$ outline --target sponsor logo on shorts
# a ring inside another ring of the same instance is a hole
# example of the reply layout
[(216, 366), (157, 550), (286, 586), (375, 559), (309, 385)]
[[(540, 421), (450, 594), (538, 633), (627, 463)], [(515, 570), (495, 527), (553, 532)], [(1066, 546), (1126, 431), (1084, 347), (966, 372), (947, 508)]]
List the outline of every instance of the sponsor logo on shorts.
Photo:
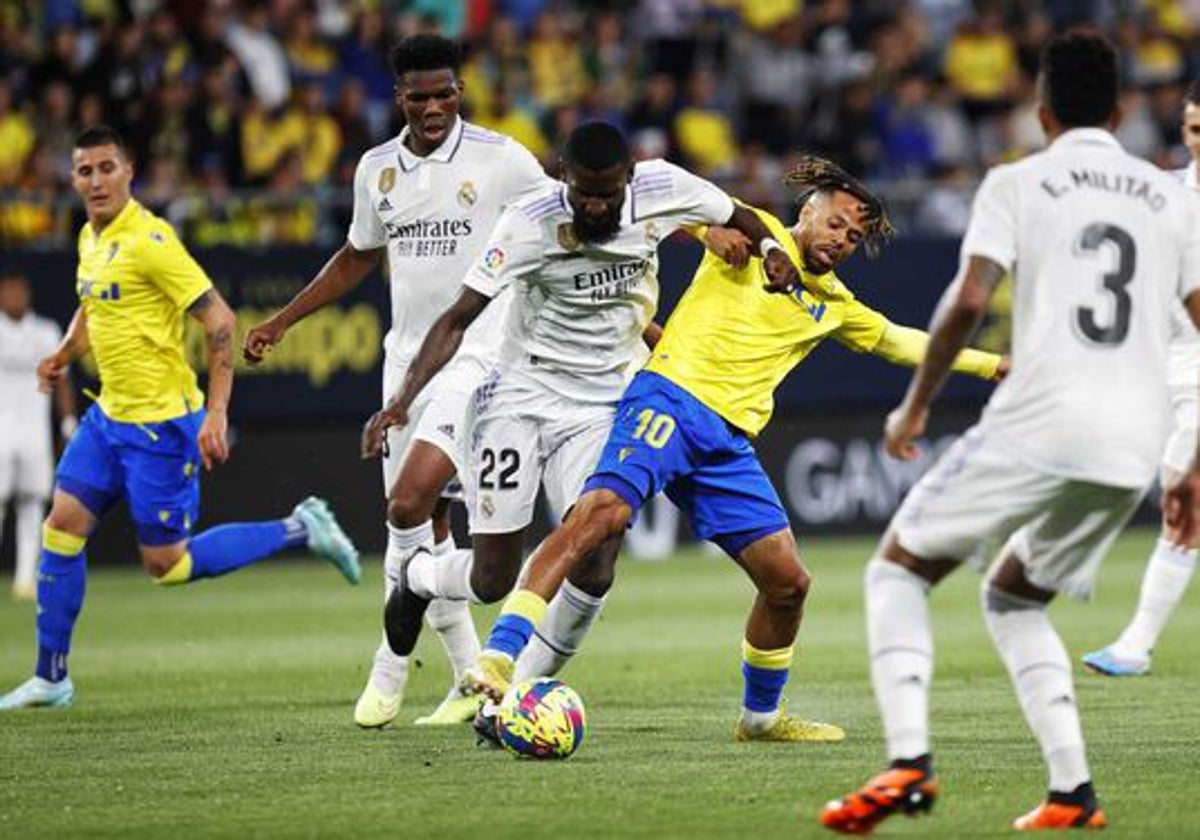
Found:
[(443, 424), (437, 427), (437, 430), (444, 435), (452, 440), (455, 440), (455, 426), (451, 422), (446, 424)]

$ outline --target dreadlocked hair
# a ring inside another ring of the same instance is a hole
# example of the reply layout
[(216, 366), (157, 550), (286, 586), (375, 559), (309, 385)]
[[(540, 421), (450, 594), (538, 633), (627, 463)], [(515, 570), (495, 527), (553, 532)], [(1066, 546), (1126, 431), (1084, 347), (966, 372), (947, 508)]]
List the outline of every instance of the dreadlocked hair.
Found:
[(863, 246), (868, 256), (875, 257), (883, 245), (895, 232), (882, 201), (857, 179), (835, 163), (817, 156), (808, 155), (801, 158), (784, 179), (785, 184), (798, 188), (797, 205), (802, 207), (814, 194), (843, 191), (860, 200), (866, 207)]

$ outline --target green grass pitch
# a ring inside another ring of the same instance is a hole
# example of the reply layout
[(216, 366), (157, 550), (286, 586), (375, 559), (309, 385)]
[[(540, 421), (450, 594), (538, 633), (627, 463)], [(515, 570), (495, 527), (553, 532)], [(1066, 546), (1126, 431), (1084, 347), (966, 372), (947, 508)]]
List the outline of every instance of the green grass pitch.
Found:
[[(871, 540), (811, 540), (801, 544), (816, 580), (788, 693), (793, 712), (843, 724), (849, 736), (843, 745), (742, 745), (730, 738), (740, 699), (739, 642), (752, 587), (731, 563), (693, 550), (664, 563), (623, 563), (612, 600), (581, 656), (564, 674), (588, 704), (589, 732), (581, 751), (568, 761), (535, 763), (476, 748), (468, 729), (415, 729), (410, 721), (431, 708), (448, 686), (449, 673), (436, 638), (423, 638), (399, 724), (381, 732), (359, 731), (350, 716), (379, 633), (380, 571), (374, 562), (357, 590), (344, 586), (332, 570), (313, 563), (267, 563), (222, 580), (162, 591), (132, 570), (93, 573), (71, 663), (78, 694), (72, 710), (8, 713), (0, 719), (0, 837), (564, 837), (818, 837), (817, 815), (822, 803), (860, 783), (882, 765), (882, 745), (867, 673), (860, 583)], [(932, 816), (915, 820), (896, 817), (877, 832), (882, 836), (1006, 836), (1010, 821), (1040, 800), (1045, 782), (1039, 757), (982, 625), (977, 604), (978, 576), (963, 570), (933, 595), (938, 658), (933, 701), (935, 756), (945, 791)], [(1200, 837), (1200, 817), (1190, 803), (1200, 761), (1200, 619), (1192, 591), (1166, 633), (1149, 679), (1107, 680), (1077, 670), (1078, 690), (1096, 783), (1110, 819), (1109, 837)], [(1122, 539), (1107, 563), (1095, 604), (1057, 604), (1052, 612), (1073, 656), (1108, 641), (1129, 616), (1153, 533), (1141, 530)], [(0, 676), (6, 688), (27, 676), (33, 657), (33, 608), (0, 603)], [(476, 617), (482, 632), (494, 612)]]

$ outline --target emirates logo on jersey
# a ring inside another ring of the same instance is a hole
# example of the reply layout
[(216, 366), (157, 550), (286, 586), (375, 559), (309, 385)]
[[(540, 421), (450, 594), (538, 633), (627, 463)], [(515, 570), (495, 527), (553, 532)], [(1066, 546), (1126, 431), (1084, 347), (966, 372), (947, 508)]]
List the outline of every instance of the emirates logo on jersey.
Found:
[(465, 209), (469, 209), (475, 204), (478, 199), (478, 194), (475, 186), (472, 181), (467, 180), (461, 183), (457, 196), (458, 203)]

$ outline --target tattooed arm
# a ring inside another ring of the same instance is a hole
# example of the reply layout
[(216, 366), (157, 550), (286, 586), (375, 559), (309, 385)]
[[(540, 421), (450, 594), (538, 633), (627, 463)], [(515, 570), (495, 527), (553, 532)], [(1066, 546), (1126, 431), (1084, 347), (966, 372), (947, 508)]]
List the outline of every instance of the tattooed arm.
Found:
[(227, 413), (233, 385), (233, 347), (235, 327), (235, 316), (216, 289), (210, 289), (189, 307), (188, 313), (204, 327), (208, 352), (208, 384), (207, 413), (198, 436), (198, 442), (205, 467), (211, 469), (213, 462), (224, 462), (228, 457), (227, 431), (228, 423)]

